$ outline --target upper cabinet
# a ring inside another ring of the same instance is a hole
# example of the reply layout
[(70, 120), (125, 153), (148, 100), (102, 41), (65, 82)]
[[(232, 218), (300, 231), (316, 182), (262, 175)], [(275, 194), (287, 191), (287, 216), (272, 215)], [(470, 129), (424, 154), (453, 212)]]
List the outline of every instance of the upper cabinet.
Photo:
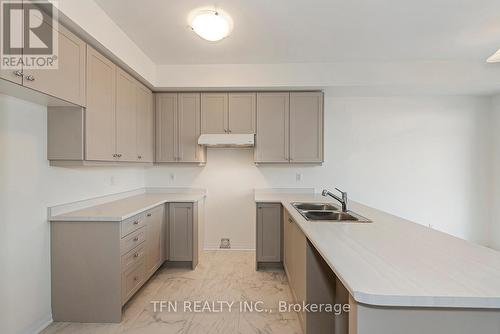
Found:
[(137, 137), (136, 141), (137, 151), (137, 161), (153, 162), (154, 158), (154, 121), (153, 98), (152, 92), (146, 87), (140, 84), (136, 86), (136, 100), (137, 110), (136, 108), (137, 126), (136, 133)]
[(156, 95), (155, 103), (156, 121), (156, 162), (175, 162), (204, 163), (206, 160), (206, 149), (198, 144), (198, 139), (201, 133), (201, 116), (200, 93), (160, 93)]
[(290, 146), (290, 161), (294, 163), (321, 163), (323, 160), (323, 94), (320, 92), (292, 92), (290, 95), (290, 138), (289, 142)]
[(116, 66), (109, 60), (91, 47), (88, 47), (87, 54), (87, 108), (85, 113), (86, 149), (86, 159), (94, 161), (107, 161), (114, 160), (116, 156), (116, 116), (115, 111), (116, 97)]
[(201, 93), (201, 100), (202, 124), (202, 133), (207, 134), (222, 134), (226, 133), (243, 134), (255, 133), (256, 111), (256, 93)]
[(137, 147), (137, 101), (136, 88), (137, 84), (135, 79), (119, 68), (117, 68), (116, 77), (116, 151), (120, 160), (129, 162), (138, 160)]
[[(48, 158), (53, 165), (92, 164), (111, 162), (153, 162), (153, 96), (150, 90), (101, 54), (89, 46), (87, 52), (86, 80), (87, 90), (87, 108), (55, 107), (49, 107), (48, 130)], [(70, 136), (79, 138), (71, 140), (67, 137), (68, 129), (72, 129)]]
[(255, 152), (255, 163), (322, 163), (323, 159), (323, 94), (319, 92), (270, 92), (257, 94), (257, 128)]
[(230, 133), (241, 134), (251, 134), (256, 132), (256, 93), (228, 93), (229, 102), (228, 127)]
[(213, 134), (228, 133), (228, 97), (227, 93), (201, 93), (201, 111), (202, 133), (207, 134)]
[[(20, 63), (17, 68), (0, 70), (0, 78), (7, 80), (50, 96), (50, 101), (63, 100), (67, 105), (72, 104), (82, 106), (86, 106), (85, 85), (86, 43), (59, 23), (57, 28), (52, 27), (52, 22), (45, 17), (39, 29), (52, 30), (58, 42), (57, 63), (57, 68), (53, 69), (33, 69)], [(27, 92), (17, 95), (23, 98), (28, 98), (32, 95)], [(15, 33), (21, 34), (23, 28), (21, 25)], [(7, 90), (10, 92), (17, 92), (17, 90)]]
[[(36, 70), (25, 68), (23, 70), (23, 85), (27, 87), (58, 98), (81, 106), (85, 106), (85, 74), (86, 52), (86, 43), (68, 30), (63, 25), (58, 25), (56, 32), (58, 40), (58, 68), (53, 70), (43, 69)], [(49, 21), (42, 24), (50, 25)]]
[(289, 101), (290, 94), (287, 92), (257, 93), (257, 128), (255, 148), (255, 162), (289, 163)]

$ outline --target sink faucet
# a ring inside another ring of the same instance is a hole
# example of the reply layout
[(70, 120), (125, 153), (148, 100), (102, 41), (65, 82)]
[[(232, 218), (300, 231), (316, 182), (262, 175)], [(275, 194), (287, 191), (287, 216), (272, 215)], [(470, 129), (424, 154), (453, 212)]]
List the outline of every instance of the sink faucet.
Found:
[(337, 188), (335, 188), (336, 190), (340, 192), (342, 197), (340, 197), (336, 195), (325, 189), (322, 192), (322, 196), (329, 196), (341, 203), (342, 207), (342, 212), (347, 212), (347, 200), (348, 202), (347, 196), (347, 192), (345, 192)]

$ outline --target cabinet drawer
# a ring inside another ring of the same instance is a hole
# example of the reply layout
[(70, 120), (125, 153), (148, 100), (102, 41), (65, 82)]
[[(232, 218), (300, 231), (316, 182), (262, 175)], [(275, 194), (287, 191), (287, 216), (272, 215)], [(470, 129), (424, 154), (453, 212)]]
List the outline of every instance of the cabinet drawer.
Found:
[(124, 254), (135, 248), (137, 246), (145, 241), (146, 237), (146, 228), (143, 227), (121, 239), (121, 254)]
[(145, 280), (145, 262), (143, 258), (137, 265), (126, 271), (122, 275), (122, 302), (123, 304), (141, 287)]
[(142, 214), (130, 218), (121, 222), (121, 236), (122, 238), (135, 231), (144, 226), (145, 226), (145, 218), (144, 214)]
[(143, 243), (138, 246), (127, 253), (121, 256), (121, 262), (122, 272), (123, 272), (127, 270), (135, 265), (145, 258), (145, 243)]

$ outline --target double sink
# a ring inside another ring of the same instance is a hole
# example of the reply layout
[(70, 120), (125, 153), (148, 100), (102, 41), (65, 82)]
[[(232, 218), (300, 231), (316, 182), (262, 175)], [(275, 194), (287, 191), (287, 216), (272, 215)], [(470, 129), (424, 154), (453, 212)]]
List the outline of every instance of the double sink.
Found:
[(345, 222), (346, 223), (370, 223), (371, 221), (351, 211), (343, 212), (338, 207), (333, 205), (329, 203), (313, 203), (293, 202), (292, 205), (306, 220), (311, 221)]

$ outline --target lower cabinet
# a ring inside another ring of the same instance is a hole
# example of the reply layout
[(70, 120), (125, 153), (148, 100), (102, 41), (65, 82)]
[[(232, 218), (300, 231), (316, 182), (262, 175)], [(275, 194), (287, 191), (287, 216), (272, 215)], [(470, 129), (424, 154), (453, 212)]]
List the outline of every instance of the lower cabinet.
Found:
[(199, 212), (197, 203), (169, 203), (169, 211), (168, 256), (168, 262), (181, 262), (190, 263), (193, 269), (195, 268), (198, 263), (200, 246), (199, 248), (199, 230), (198, 226), (199, 216)]
[(165, 205), (160, 205), (154, 208), (120, 222), (110, 221), (85, 221), (81, 222), (67, 221), (51, 222), (51, 275), (52, 311), (54, 321), (89, 322), (121, 322), (122, 306), (131, 298), (162, 264), (165, 259), (164, 253), (166, 228)]
[[(294, 299), (297, 303), (307, 302), (306, 291), (306, 276), (307, 240), (300, 228), (285, 209), (283, 233), (284, 245), (284, 257), (283, 264), (292, 292)], [(303, 331), (306, 332), (306, 313), (300, 311), (298, 315)]]
[(256, 250), (257, 268), (269, 264), (280, 263), (282, 260), (282, 217), (282, 207), (280, 203), (257, 203), (257, 223), (256, 230), (257, 234), (256, 239), (257, 241)]
[(164, 256), (165, 232), (166, 227), (165, 224), (165, 206), (161, 205), (153, 209), (146, 213), (147, 240), (146, 261), (146, 273), (150, 276), (160, 267), (164, 260)]

